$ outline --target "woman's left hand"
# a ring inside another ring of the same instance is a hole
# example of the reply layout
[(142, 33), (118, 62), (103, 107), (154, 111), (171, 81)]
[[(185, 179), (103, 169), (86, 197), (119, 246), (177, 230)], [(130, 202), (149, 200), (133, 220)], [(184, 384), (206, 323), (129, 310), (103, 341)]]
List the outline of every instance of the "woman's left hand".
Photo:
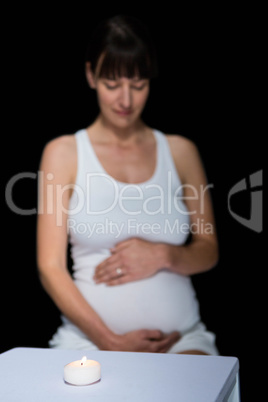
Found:
[(159, 270), (165, 267), (163, 263), (164, 259), (166, 245), (147, 241), (137, 238), (132, 238), (118, 243), (111, 251), (112, 255), (106, 259), (96, 267), (94, 278), (96, 283), (105, 283), (108, 285), (117, 285), (142, 279), (152, 276)]

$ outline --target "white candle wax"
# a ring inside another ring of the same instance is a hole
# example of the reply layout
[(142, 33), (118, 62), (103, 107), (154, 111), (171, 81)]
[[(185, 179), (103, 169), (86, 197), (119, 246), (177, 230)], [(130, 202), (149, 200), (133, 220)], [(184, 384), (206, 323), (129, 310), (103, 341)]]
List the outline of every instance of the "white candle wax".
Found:
[(82, 360), (78, 360), (70, 363), (64, 366), (64, 380), (68, 383), (74, 385), (87, 385), (91, 384), (100, 380), (101, 376), (101, 366), (99, 362), (93, 360), (89, 360), (85, 357), (83, 357)]

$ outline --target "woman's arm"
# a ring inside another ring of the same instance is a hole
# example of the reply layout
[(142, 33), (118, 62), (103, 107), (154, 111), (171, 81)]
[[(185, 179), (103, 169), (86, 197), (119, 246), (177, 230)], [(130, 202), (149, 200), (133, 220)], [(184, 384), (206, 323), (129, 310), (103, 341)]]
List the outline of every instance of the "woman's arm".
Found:
[[(183, 185), (183, 200), (187, 206), (190, 220), (190, 230), (192, 227), (191, 239), (191, 243), (180, 246), (175, 246), (164, 243), (153, 243), (137, 238), (133, 238), (119, 243), (112, 251), (112, 256), (100, 264), (97, 268), (95, 274), (95, 279), (98, 284), (104, 282), (110, 285), (116, 285), (145, 278), (153, 275), (159, 270), (164, 268), (182, 275), (191, 275), (207, 271), (217, 264), (218, 256), (218, 244), (212, 205), (205, 173), (197, 148), (192, 142), (185, 138), (178, 136), (168, 136), (170, 147), (174, 161)], [(115, 272), (117, 267), (120, 267), (121, 271), (119, 275)]]
[(90, 306), (79, 291), (72, 279), (67, 268), (67, 213), (70, 195), (72, 190), (70, 184), (74, 182), (74, 174), (76, 170), (76, 160), (74, 138), (70, 136), (62, 136), (52, 141), (45, 147), (42, 158), (40, 168), (42, 181), (39, 184), (39, 206), (37, 226), (37, 260), (40, 279), (43, 286), (63, 314), (88, 335), (93, 342), (100, 348), (104, 348), (109, 342), (113, 335)]
[(183, 137), (169, 136), (170, 147), (175, 163), (183, 184), (184, 193), (183, 199), (189, 211), (191, 234), (192, 238), (190, 243), (181, 247), (171, 246), (166, 247), (163, 244), (163, 258), (166, 259), (165, 266), (172, 271), (185, 275), (191, 275), (209, 270), (215, 266), (218, 260), (218, 243), (212, 203), (210, 195), (210, 187), (207, 182), (205, 171), (197, 148), (194, 143)]
[(64, 136), (50, 142), (44, 149), (40, 169), (41, 173), (39, 187), (39, 206), (37, 228), (37, 261), (40, 278), (42, 285), (63, 314), (86, 334), (99, 349), (114, 350), (130, 350), (149, 352), (166, 352), (178, 338), (178, 333), (164, 334), (160, 331), (141, 330), (128, 333), (124, 335), (118, 335), (112, 332), (104, 323), (99, 316), (91, 307), (77, 288), (67, 268), (67, 218), (68, 206), (73, 184), (75, 180), (76, 162), (76, 149), (73, 136)]

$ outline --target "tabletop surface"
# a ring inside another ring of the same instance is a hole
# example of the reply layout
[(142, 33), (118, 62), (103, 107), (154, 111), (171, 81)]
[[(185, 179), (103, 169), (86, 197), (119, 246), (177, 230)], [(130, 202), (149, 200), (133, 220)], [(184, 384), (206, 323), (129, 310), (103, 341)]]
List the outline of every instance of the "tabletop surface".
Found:
[[(53, 401), (57, 402), (86, 401), (103, 401), (107, 402), (118, 401), (152, 402), (161, 401), (171, 402), (175, 401), (192, 402), (219, 402), (224, 400), (232, 387), (239, 369), (239, 363), (237, 357), (209, 356), (125, 352), (61, 350), (30, 348), (15, 348), (0, 354), (0, 401), (11, 402), (32, 402)], [(65, 365), (75, 360), (80, 360), (85, 354), (88, 359), (97, 360), (101, 365), (101, 381), (87, 386), (73, 386), (65, 383), (63, 379), (63, 369)]]

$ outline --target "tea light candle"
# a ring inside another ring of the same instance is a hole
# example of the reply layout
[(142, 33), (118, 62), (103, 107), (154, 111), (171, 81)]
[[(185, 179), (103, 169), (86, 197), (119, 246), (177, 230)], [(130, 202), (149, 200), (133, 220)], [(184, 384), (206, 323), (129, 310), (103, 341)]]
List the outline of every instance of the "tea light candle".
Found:
[(64, 366), (64, 380), (68, 383), (74, 385), (88, 385), (96, 382), (100, 380), (101, 376), (101, 367), (99, 362), (92, 360), (87, 360), (86, 355), (80, 360), (74, 361)]

